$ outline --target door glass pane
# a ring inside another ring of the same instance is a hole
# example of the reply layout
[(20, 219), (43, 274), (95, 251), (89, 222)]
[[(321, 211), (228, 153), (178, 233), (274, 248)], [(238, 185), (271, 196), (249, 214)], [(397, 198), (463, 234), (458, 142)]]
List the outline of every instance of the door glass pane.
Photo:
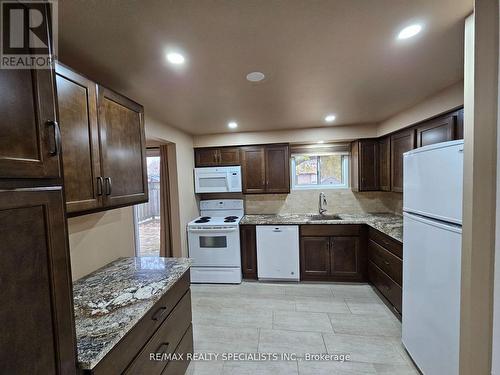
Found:
[(159, 256), (160, 250), (160, 157), (153, 154), (147, 157), (147, 172), (148, 180), (149, 202), (134, 206), (136, 233), (136, 252), (137, 256)]

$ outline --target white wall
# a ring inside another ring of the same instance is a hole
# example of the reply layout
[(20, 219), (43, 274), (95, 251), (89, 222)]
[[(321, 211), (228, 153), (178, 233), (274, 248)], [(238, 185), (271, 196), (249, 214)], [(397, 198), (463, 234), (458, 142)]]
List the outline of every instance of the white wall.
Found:
[(194, 136), (194, 147), (200, 147), (263, 144), (287, 142), (292, 143), (326, 141), (349, 141), (355, 139), (362, 138), (377, 137), (377, 124), (357, 124), (359, 125), (339, 126), (334, 125), (317, 128), (294, 129), (270, 131), (241, 132)]
[(395, 115), (379, 124), (377, 132), (378, 136), (382, 136), (400, 129), (414, 124), (447, 111), (451, 110), (464, 104), (464, 94), (463, 81), (461, 81), (435, 94), (414, 106)]
[(129, 257), (135, 255), (135, 251), (132, 207), (117, 209), (68, 219), (68, 226), (70, 250), (72, 273), (73, 280), (78, 279), (114, 260), (120, 257)]

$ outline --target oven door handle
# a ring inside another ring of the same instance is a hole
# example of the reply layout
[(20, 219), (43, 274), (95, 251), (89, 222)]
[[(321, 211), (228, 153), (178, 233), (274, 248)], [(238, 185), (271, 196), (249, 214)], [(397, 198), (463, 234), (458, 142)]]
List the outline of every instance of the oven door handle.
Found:
[(212, 229), (214, 228), (208, 229), (193, 229), (189, 228), (188, 231), (188, 232), (195, 233), (213, 233), (215, 232), (220, 233), (224, 233), (233, 232), (237, 230), (237, 228), (228, 228)]

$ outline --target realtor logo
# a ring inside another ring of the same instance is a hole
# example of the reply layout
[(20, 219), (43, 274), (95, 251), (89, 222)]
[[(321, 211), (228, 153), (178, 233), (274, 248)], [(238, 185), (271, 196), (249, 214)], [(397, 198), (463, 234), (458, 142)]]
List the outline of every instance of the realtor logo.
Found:
[[(34, 0), (24, 1), (0, 0), (2, 27), (1, 26), (0, 68), (5, 69), (47, 69), (52, 67), (56, 57), (57, 47), (57, 1)], [(53, 43), (50, 42), (49, 34), (51, 34)]]

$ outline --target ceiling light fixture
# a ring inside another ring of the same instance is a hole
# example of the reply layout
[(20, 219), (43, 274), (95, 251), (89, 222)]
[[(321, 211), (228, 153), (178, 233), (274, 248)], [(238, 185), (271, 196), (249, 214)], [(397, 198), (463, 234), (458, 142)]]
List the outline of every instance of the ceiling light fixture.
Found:
[(251, 72), (246, 75), (246, 79), (251, 82), (259, 82), (263, 80), (264, 80), (265, 76), (264, 73), (256, 71), (252, 72)]
[(328, 123), (332, 123), (336, 119), (336, 115), (332, 114), (328, 114), (330, 115), (325, 116), (324, 121)]
[(232, 121), (228, 123), (228, 127), (232, 129), (234, 129), (238, 127), (238, 123), (234, 121)]
[(397, 39), (402, 40), (410, 38), (418, 34), (422, 29), (422, 25), (420, 24), (413, 24), (411, 25), (406, 27), (402, 29), (399, 33), (397, 37)]
[(175, 52), (171, 52), (166, 55), (168, 61), (172, 64), (177, 65), (181, 65), (185, 63), (185, 58), (182, 54)]
[(318, 144), (324, 144), (324, 142), (322, 139), (321, 141), (317, 141)]

